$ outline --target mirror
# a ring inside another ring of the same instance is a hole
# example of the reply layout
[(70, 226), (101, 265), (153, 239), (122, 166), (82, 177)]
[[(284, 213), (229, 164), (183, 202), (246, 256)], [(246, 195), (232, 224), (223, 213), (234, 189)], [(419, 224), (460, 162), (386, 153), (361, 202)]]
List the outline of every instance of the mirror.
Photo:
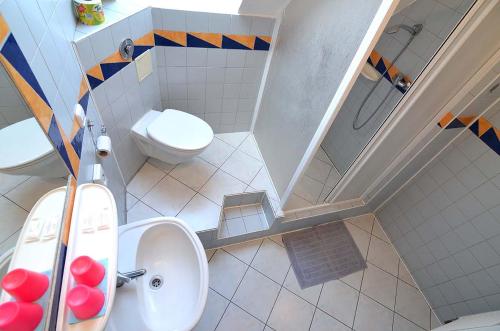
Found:
[[(76, 182), (72, 176), (68, 176), (69, 172), (60, 156), (34, 116), (32, 110), (27, 104), (5, 67), (0, 66), (0, 280), (10, 270), (21, 268), (41, 273), (47, 276), (49, 286), (43, 296), (35, 301), (43, 308), (44, 314), (43, 324), (49, 320), (51, 314), (48, 310), (56, 279), (59, 272), (57, 262), (63, 246), (61, 241), (63, 220), (66, 224), (65, 210), (68, 184)], [(12, 297), (0, 288), (0, 303), (11, 301)]]

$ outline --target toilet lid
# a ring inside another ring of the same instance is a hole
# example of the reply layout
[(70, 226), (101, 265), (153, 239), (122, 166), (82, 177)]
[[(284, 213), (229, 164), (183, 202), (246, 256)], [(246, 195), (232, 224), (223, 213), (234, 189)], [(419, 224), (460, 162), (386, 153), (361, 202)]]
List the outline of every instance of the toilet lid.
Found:
[(157, 142), (176, 149), (185, 150), (196, 150), (204, 148), (213, 140), (213, 132), (210, 126), (203, 120), (193, 115), (180, 111), (172, 109), (167, 109), (160, 114), (152, 123), (148, 125), (147, 130), (148, 136)]
[(8, 126), (0, 130), (0, 169), (16, 168), (30, 163), (44, 157), (54, 151), (53, 147), (40, 127), (35, 118), (33, 117)]

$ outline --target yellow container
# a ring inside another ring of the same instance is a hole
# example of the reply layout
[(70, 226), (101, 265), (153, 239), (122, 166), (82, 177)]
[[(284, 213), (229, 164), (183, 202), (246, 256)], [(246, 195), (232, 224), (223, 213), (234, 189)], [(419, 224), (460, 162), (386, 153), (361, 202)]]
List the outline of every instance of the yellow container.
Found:
[(102, 3), (101, 0), (93, 0), (89, 1), (83, 0), (73, 0), (73, 5), (76, 16), (80, 22), (86, 25), (98, 25), (104, 22), (105, 20)]

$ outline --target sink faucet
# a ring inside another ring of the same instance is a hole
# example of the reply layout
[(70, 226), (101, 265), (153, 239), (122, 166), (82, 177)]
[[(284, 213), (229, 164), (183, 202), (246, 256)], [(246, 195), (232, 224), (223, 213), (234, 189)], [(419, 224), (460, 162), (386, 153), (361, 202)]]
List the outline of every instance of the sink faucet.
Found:
[(146, 274), (146, 269), (139, 269), (137, 270), (124, 273), (118, 272), (117, 273), (117, 278), (116, 287), (118, 288), (122, 286), (126, 283), (128, 283), (133, 279), (137, 278)]

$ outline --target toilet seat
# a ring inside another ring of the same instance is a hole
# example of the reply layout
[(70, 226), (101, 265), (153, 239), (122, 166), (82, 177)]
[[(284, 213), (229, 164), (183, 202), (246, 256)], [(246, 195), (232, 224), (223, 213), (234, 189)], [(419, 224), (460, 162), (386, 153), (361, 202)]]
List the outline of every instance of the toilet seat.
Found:
[(209, 145), (213, 138), (214, 134), (212, 129), (206, 122), (199, 118), (188, 113), (172, 109), (166, 109), (147, 126), (147, 134), (152, 140), (158, 143), (177, 150), (188, 151), (194, 151), (203, 149)]
[[(26, 167), (33, 163), (39, 162), (43, 159), (48, 157), (54, 151), (53, 147), (35, 119), (33, 117), (8, 126), (0, 130), (0, 169), (9, 170)], [(29, 147), (25, 146), (29, 143)]]

